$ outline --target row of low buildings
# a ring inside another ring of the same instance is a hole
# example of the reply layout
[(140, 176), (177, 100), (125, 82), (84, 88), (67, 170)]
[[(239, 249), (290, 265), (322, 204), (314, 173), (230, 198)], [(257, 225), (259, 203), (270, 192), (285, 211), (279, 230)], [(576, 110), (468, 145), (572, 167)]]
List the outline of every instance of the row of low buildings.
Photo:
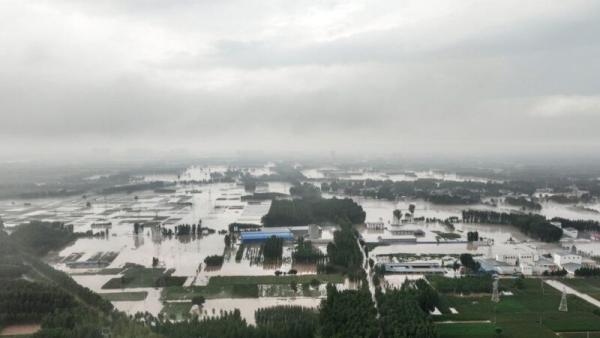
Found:
[(533, 253), (497, 254), (495, 258), (475, 258), (480, 263), (482, 270), (503, 275), (510, 274), (515, 274), (519, 273), (525, 275), (541, 275), (545, 272), (551, 272), (563, 269), (572, 274), (578, 269), (583, 266), (594, 265), (594, 261), (585, 261), (580, 255), (568, 252), (555, 252), (549, 256), (543, 256)]
[[(541, 275), (545, 272), (552, 272), (564, 269), (570, 274), (574, 274), (575, 270), (583, 266), (595, 264), (591, 261), (586, 261), (579, 255), (568, 252), (555, 252), (550, 257), (542, 256), (532, 253), (504, 254), (498, 255), (494, 258), (475, 257), (475, 260), (480, 263), (482, 271), (502, 275), (507, 275), (522, 274), (528, 276), (537, 275)], [(386, 273), (401, 274), (444, 274), (450, 270), (453, 263), (456, 259), (451, 257), (447, 257), (440, 259), (432, 259), (409, 261), (394, 262), (388, 257), (383, 257), (377, 256), (378, 264), (382, 265), (385, 269)]]
[(322, 230), (320, 226), (315, 224), (313, 224), (306, 226), (274, 227), (260, 228), (250, 228), (239, 232), (242, 243), (257, 242), (262, 242), (273, 236), (288, 241), (292, 241), (300, 237), (310, 240), (316, 240), (320, 238)]

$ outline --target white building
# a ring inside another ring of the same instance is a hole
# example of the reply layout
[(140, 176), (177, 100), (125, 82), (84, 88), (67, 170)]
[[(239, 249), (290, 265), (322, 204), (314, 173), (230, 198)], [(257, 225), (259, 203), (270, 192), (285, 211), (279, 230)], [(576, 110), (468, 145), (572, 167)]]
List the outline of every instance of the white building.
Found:
[(506, 263), (506, 264), (514, 266), (517, 262), (519, 258), (519, 256), (515, 254), (498, 254), (497, 253), (496, 258), (497, 261)]
[(367, 229), (374, 230), (383, 230), (385, 225), (384, 222), (366, 222), (365, 224)]
[(522, 274), (526, 276), (530, 276), (533, 275), (533, 266), (529, 264), (520, 264), (520, 269)]
[(553, 254), (554, 263), (560, 267), (562, 268), (564, 264), (582, 264), (582, 257), (579, 255), (566, 252), (559, 252)]
[(537, 254), (531, 253), (519, 253), (518, 257), (519, 263), (520, 264), (527, 264), (532, 265), (537, 261), (539, 260), (539, 256)]
[(553, 271), (557, 270), (557, 265), (552, 261), (548, 259), (542, 258), (540, 258), (535, 264), (533, 267), (533, 273), (536, 274), (541, 275), (545, 271)]

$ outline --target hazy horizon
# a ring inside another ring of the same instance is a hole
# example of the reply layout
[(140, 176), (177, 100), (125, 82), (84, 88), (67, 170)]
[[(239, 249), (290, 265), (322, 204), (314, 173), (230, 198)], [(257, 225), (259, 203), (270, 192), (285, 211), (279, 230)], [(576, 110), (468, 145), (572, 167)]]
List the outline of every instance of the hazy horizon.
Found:
[(537, 157), (595, 159), (600, 142), (600, 43), (600, 3), (589, 1), (548, 2), (544, 1), (482, 3), (477, 1), (384, 1), (379, 3), (330, 1), (263, 2), (117, 1), (88, 2), (64, 1), (4, 1), (0, 3), (0, 98), (0, 160), (5, 161), (75, 157), (92, 160), (130, 157), (165, 158), (254, 154), (340, 156), (447, 157)]

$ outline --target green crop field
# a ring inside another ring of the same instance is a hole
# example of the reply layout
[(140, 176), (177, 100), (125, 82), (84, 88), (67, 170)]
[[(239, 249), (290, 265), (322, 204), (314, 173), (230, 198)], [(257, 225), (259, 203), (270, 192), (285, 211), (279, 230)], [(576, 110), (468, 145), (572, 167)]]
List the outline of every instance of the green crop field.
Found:
[(495, 326), (490, 323), (468, 323), (448, 324), (444, 323), (437, 325), (437, 329), (440, 337), (454, 338), (455, 337), (469, 337), (478, 338), (497, 337), (495, 330)]
[(202, 296), (206, 299), (229, 298), (255, 298), (259, 297), (258, 286), (255, 284), (216, 285), (201, 286), (181, 287), (182, 286), (167, 287), (162, 290), (161, 298), (164, 300), (182, 300), (191, 299), (196, 296)]
[(125, 270), (120, 277), (116, 277), (111, 279), (102, 286), (102, 289), (118, 289), (125, 288), (148, 287), (156, 287), (179, 286), (183, 284), (187, 278), (185, 277), (175, 277), (170, 275), (173, 270), (166, 270), (163, 268), (149, 268), (138, 266), (134, 266)]
[[(501, 327), (504, 337), (556, 337), (556, 333), (563, 332), (600, 331), (600, 316), (593, 313), (596, 307), (574, 296), (567, 296), (569, 312), (562, 312), (558, 311), (561, 295), (557, 290), (547, 285), (542, 289), (539, 279), (525, 279), (521, 289), (514, 289), (510, 281), (502, 281), (500, 286), (513, 292), (514, 296), (502, 296), (499, 303), (492, 303), (490, 294), (472, 296), (442, 295), (443, 316), (434, 316), (435, 321), (467, 321), (490, 320), (490, 325), (465, 323), (455, 324), (439, 324), (441, 337), (474, 337), (480, 335), (487, 338), (486, 330)], [(447, 308), (454, 307), (460, 313), (452, 315)]]
[(289, 284), (294, 281), (299, 284), (305, 283), (309, 283), (314, 279), (318, 280), (322, 283), (344, 283), (344, 277), (340, 274), (318, 274), (316, 275), (300, 275), (270, 276), (215, 276), (210, 278), (209, 285), (221, 285), (244, 284)]
[(568, 279), (567, 278), (559, 280), (563, 283), (575, 289), (580, 292), (585, 293), (596, 299), (600, 300), (600, 278), (584, 278)]
[(168, 318), (176, 320), (180, 320), (185, 317), (189, 314), (192, 306), (192, 302), (177, 302), (175, 303), (164, 303), (162, 308), (161, 313)]
[(110, 301), (140, 301), (145, 300), (148, 294), (146, 291), (141, 291), (139, 292), (124, 292), (104, 293), (100, 293), (99, 295), (104, 298)]

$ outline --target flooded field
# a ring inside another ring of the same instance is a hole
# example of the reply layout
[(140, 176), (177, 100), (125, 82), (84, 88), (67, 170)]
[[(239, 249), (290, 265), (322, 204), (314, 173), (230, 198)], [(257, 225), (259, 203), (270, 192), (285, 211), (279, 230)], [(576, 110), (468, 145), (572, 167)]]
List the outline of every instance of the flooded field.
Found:
[(496, 182), (500, 181), (486, 178), (471, 176), (466, 176), (434, 170), (421, 171), (388, 172), (373, 170), (357, 170), (351, 171), (341, 170), (334, 168), (311, 168), (302, 170), (303, 175), (309, 179), (326, 179), (359, 180), (380, 180), (403, 181), (415, 181), (419, 179), (433, 179), (462, 182), (462, 181), (485, 182), (491, 181)]

